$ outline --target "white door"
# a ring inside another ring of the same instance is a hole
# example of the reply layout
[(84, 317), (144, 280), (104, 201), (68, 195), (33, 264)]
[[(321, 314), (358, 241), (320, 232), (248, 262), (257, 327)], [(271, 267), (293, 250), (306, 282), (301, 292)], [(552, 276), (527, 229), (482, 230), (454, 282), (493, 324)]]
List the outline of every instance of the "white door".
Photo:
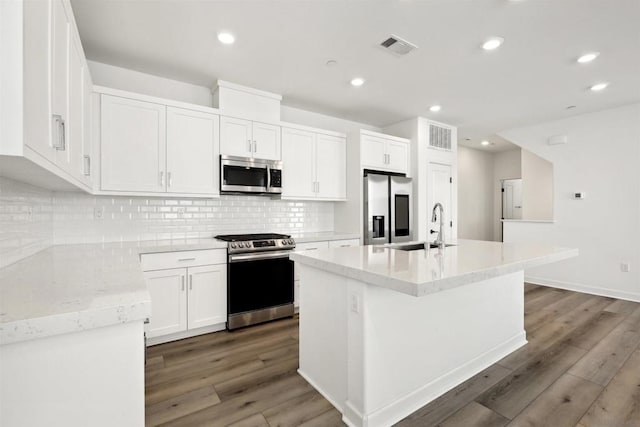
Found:
[(145, 327), (148, 338), (160, 336), (187, 330), (187, 292), (186, 288), (187, 272), (185, 268), (145, 272), (144, 275), (151, 298), (152, 312), (148, 323)]
[(389, 141), (386, 143), (387, 163), (386, 169), (408, 174), (409, 150), (409, 146), (406, 142), (393, 141)]
[(164, 192), (166, 188), (166, 178), (165, 174), (166, 162), (166, 107), (162, 105), (106, 95), (102, 95), (101, 106), (101, 186), (102, 190), (153, 192)]
[(167, 192), (174, 193), (218, 194), (219, 166), (218, 142), (219, 128), (219, 116), (211, 114), (178, 108), (167, 107)]
[[(452, 199), (452, 185), (451, 181), (452, 175), (452, 169), (450, 165), (439, 164), (435, 163), (429, 163), (428, 166), (429, 173), (428, 178), (428, 194), (427, 198), (428, 202), (429, 226), (430, 230), (439, 231), (440, 219), (438, 216), (435, 222), (431, 222), (431, 213), (436, 203), (441, 203), (444, 210), (444, 238), (445, 242), (450, 241), (452, 237), (452, 233), (453, 225), (451, 221)], [(436, 233), (428, 233), (428, 240), (433, 241), (437, 235)]]
[(386, 169), (386, 155), (385, 148), (386, 140), (366, 135), (363, 135), (361, 142), (361, 159), (362, 165), (366, 168), (381, 170)]
[(283, 128), (282, 133), (282, 158), (283, 162), (282, 193), (282, 198), (315, 198), (316, 181), (314, 148), (316, 135), (312, 132), (294, 129)]
[(522, 179), (509, 179), (507, 180), (503, 180), (502, 187), (502, 205), (503, 211), (502, 215), (503, 219), (522, 219)]
[(253, 148), (253, 157), (255, 158), (273, 160), (281, 160), (281, 126), (253, 122), (252, 130)]
[[(52, 129), (52, 145), (60, 147), (55, 154), (55, 161), (62, 169), (69, 170), (69, 159), (66, 147), (69, 136), (68, 104), (69, 86), (69, 64), (71, 24), (71, 20), (62, 0), (56, 0), (52, 2), (51, 41), (52, 45), (51, 58), (51, 99)], [(47, 102), (43, 98), (42, 102)]]
[(226, 322), (227, 318), (227, 264), (221, 264), (219, 265), (213, 265), (197, 267), (191, 267), (187, 269), (188, 277), (188, 328), (193, 329), (217, 324)]
[(316, 134), (316, 155), (317, 197), (328, 199), (346, 199), (346, 140), (343, 138), (320, 134)]
[(84, 64), (84, 55), (79, 40), (75, 37), (71, 37), (69, 53), (69, 74), (68, 119), (66, 124), (67, 138), (68, 145), (65, 151), (66, 155), (64, 168), (76, 178), (83, 180), (84, 164), (83, 158), (84, 152), (84, 140), (85, 134), (84, 130), (85, 110), (86, 106), (85, 101), (85, 80), (88, 73)]
[(245, 157), (251, 157), (253, 148), (252, 139), (252, 122), (248, 120), (239, 119), (221, 116), (220, 119), (220, 151), (222, 155), (238, 156)]

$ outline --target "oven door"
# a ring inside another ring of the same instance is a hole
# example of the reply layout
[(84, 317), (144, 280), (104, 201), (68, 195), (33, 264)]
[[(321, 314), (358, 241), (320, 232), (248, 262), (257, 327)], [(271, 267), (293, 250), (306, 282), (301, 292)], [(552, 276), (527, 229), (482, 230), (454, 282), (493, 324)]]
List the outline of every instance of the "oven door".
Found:
[(245, 254), (234, 254), (229, 256), (228, 273), (228, 328), (232, 329), (277, 318), (293, 315), (294, 264), (289, 258), (290, 251), (274, 251), (268, 252)]

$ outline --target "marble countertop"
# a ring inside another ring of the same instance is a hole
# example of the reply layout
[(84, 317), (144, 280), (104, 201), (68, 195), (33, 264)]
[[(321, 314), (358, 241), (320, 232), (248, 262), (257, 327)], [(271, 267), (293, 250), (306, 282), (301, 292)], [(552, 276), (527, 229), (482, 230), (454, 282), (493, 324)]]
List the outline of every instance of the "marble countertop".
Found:
[(441, 250), (437, 249), (406, 251), (395, 249), (391, 246), (366, 246), (325, 249), (309, 252), (292, 253), (289, 257), (296, 262), (368, 283), (394, 290), (414, 296), (422, 296), (442, 291), (545, 264), (559, 261), (577, 256), (579, 250), (536, 244), (507, 243), (467, 240), (460, 240), (454, 245)]
[[(226, 249), (227, 243), (211, 238), (201, 238), (94, 244), (56, 245), (8, 266), (0, 269), (0, 344), (6, 344), (144, 319), (151, 316), (151, 304), (150, 297), (141, 269), (140, 254), (215, 249)], [(298, 233), (293, 236), (298, 242), (359, 238), (356, 234), (323, 232), (319, 233)]]

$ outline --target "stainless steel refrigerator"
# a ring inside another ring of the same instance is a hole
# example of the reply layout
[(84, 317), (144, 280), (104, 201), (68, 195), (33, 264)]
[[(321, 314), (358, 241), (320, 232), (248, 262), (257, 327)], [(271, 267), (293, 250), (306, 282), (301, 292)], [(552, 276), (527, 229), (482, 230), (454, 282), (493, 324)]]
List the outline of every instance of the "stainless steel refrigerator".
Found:
[(406, 242), (412, 240), (412, 182), (411, 178), (373, 173), (367, 173), (364, 177), (364, 245)]

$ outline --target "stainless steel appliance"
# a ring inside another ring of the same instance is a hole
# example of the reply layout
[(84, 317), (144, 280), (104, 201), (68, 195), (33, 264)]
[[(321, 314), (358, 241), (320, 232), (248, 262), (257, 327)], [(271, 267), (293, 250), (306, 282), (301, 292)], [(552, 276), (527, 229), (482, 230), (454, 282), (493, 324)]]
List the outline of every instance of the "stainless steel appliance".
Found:
[(412, 240), (412, 180), (403, 176), (398, 176), (369, 171), (365, 171), (364, 182), (364, 241), (366, 245), (390, 243), (407, 242)]
[(289, 258), (289, 254), (295, 247), (295, 241), (289, 235), (275, 234), (239, 234), (237, 235), (217, 235), (217, 239), (228, 242), (227, 249), (228, 254), (227, 275), (227, 329), (231, 330), (280, 318), (294, 316), (294, 264)]
[(280, 194), (282, 191), (282, 162), (277, 161), (220, 155), (220, 189), (222, 193), (247, 193), (270, 194)]

